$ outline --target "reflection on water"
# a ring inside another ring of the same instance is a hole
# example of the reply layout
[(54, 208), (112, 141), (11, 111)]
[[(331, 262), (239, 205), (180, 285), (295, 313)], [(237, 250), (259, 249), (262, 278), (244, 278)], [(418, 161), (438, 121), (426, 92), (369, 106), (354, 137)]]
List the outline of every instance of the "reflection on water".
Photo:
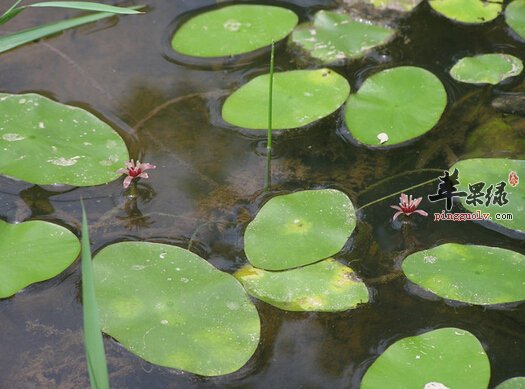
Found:
[[(36, 218), (58, 223), (78, 232), (80, 224), (79, 196), (85, 199), (94, 251), (120, 240), (144, 240), (174, 244), (193, 250), (223, 271), (233, 272), (245, 263), (241, 233), (263, 203), (276, 194), (306, 188), (331, 187), (345, 191), (358, 207), (393, 192), (437, 176), (438, 171), (464, 157), (499, 156), (524, 159), (524, 149), (515, 143), (517, 135), (523, 136), (524, 118), (499, 114), (490, 107), (490, 100), (498, 93), (510, 91), (523, 81), (523, 75), (490, 89), (452, 82), (447, 72), (460, 56), (504, 49), (508, 53), (525, 59), (525, 47), (509, 35), (502, 18), (483, 26), (457, 26), (438, 16), (424, 2), (408, 18), (398, 21), (400, 33), (390, 44), (355, 62), (333, 68), (348, 79), (354, 92), (370, 74), (395, 65), (419, 65), (435, 73), (443, 82), (450, 98), (446, 113), (433, 131), (408, 145), (391, 150), (378, 151), (359, 146), (347, 135), (341, 111), (294, 134), (281, 134), (274, 138), (275, 157), (272, 161), (272, 192), (263, 192), (266, 166), (264, 135), (231, 128), (219, 118), (222, 101), (234, 89), (269, 68), (263, 57), (248, 67), (201, 71), (173, 63), (163, 57), (163, 41), (172, 21), (182, 13), (215, 3), (210, 0), (149, 0), (150, 11), (142, 16), (112, 18), (3, 54), (0, 64), (0, 92), (39, 92), (65, 103), (82, 106), (113, 124), (123, 134), (133, 158), (158, 165), (148, 180), (139, 182), (136, 198), (128, 198), (120, 180), (92, 188), (42, 188), (0, 176), (0, 218), (13, 222)], [(418, 289), (399, 273), (400, 263), (408, 253), (446, 242), (456, 242), (493, 245), (525, 253), (525, 241), (511, 238), (473, 223), (435, 223), (429, 218), (414, 218), (407, 228), (391, 221), (395, 197), (360, 210), (357, 230), (336, 259), (349, 263), (370, 287), (371, 303), (343, 313), (286, 313), (256, 300), (262, 323), (262, 339), (256, 354), (240, 371), (223, 377), (205, 378), (151, 365), (138, 359), (109, 338), (105, 338), (113, 388), (245, 387), (256, 388), (311, 388), (357, 387), (366, 369), (383, 350), (398, 339), (445, 325), (465, 328), (482, 340), (492, 365), (491, 386), (511, 376), (525, 375), (525, 305), (485, 308), (445, 302)], [(0, 353), (0, 387), (32, 388), (39, 387), (75, 388), (88, 387), (82, 343), (79, 266), (77, 262), (59, 277), (30, 287), (10, 299), (0, 301), (0, 345), (11, 353)], [(4, 28), (13, 30), (75, 14), (72, 10), (29, 10)], [(333, 1), (297, 0), (290, 2), (302, 7), (302, 20), (321, 8), (334, 7)], [(281, 46), (277, 51), (276, 69), (286, 70), (302, 66)], [(503, 120), (510, 128), (504, 137), (482, 125), (492, 120)], [(435, 191), (433, 184), (412, 191), (415, 198)], [(432, 203), (424, 209), (430, 213), (442, 211)]]

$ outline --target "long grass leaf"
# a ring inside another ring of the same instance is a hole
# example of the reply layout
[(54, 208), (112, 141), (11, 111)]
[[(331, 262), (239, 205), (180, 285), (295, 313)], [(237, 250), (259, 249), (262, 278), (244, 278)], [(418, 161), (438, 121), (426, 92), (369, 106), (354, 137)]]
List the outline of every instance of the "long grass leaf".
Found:
[(15, 8), (21, 3), (22, 0), (17, 0), (5, 13), (0, 16), (0, 25), (5, 23), (13, 18), (21, 12), (24, 8), (24, 7)]
[(48, 1), (50, 2), (45, 2), (35, 3), (30, 5), (24, 6), (28, 8), (31, 7), (53, 7), (74, 9), (81, 10), (101, 12), (107, 12), (117, 14), (137, 14), (142, 13), (134, 9), (109, 5), (102, 4), (91, 2), (67, 1)]
[(105, 354), (102, 335), (100, 328), (100, 323), (98, 309), (95, 292), (91, 253), (88, 228), (86, 214), (83, 202), (82, 203), (82, 234), (81, 238), (82, 252), (81, 266), (82, 274), (82, 293), (84, 328), (84, 339), (87, 363), (90, 381), (92, 389), (109, 389), (109, 380)]
[[(0, 36), (0, 53), (4, 52), (35, 40), (43, 38), (65, 30), (103, 19), (115, 15), (112, 13), (99, 13), (91, 15), (83, 16), (57, 22), (51, 23), (44, 25), (24, 30), (4, 36)], [(142, 7), (140, 6), (133, 7), (130, 9), (137, 9)]]

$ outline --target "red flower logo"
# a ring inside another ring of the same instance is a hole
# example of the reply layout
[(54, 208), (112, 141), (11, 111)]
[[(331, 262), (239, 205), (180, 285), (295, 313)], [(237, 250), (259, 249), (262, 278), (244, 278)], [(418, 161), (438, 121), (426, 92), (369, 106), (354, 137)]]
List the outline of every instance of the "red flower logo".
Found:
[(514, 187), (518, 185), (519, 183), (519, 178), (516, 172), (512, 171), (509, 174), (508, 178), (508, 182), (510, 186)]

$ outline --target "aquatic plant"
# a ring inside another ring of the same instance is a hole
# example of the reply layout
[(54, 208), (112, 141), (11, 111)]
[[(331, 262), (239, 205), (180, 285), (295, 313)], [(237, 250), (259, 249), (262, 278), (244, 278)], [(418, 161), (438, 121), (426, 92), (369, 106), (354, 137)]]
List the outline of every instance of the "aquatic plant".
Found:
[(422, 196), (416, 199), (412, 199), (412, 195), (408, 195), (408, 197), (405, 193), (401, 193), (399, 205), (391, 205), (390, 207), (397, 210), (393, 217), (393, 220), (396, 220), (398, 216), (403, 215), (409, 216), (414, 213), (418, 213), (422, 216), (428, 216), (428, 213), (423, 210), (417, 209), (422, 200)]
[(133, 159), (130, 161), (125, 162), (126, 168), (117, 169), (116, 173), (121, 174), (127, 175), (123, 182), (123, 186), (126, 190), (133, 180), (137, 181), (141, 178), (145, 178), (145, 179), (149, 178), (149, 174), (144, 172), (147, 170), (151, 170), (156, 168), (156, 166), (149, 163), (142, 163), (137, 160), (136, 164)]

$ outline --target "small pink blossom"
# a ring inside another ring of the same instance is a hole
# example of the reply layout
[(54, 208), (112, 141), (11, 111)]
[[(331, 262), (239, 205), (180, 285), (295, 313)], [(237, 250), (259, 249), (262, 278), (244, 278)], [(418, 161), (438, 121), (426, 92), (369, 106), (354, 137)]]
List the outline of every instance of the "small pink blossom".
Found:
[(133, 159), (131, 161), (125, 162), (126, 168), (117, 169), (117, 173), (122, 174), (126, 174), (127, 176), (123, 182), (123, 186), (125, 189), (129, 187), (133, 179), (148, 178), (148, 174), (144, 172), (145, 170), (154, 169), (156, 168), (156, 166), (148, 163), (141, 163), (139, 160), (135, 163)]
[(393, 221), (402, 214), (409, 216), (413, 213), (417, 213), (423, 216), (428, 216), (428, 213), (422, 210), (418, 210), (417, 208), (422, 200), (422, 197), (413, 200), (411, 195), (407, 196), (406, 194), (402, 193), (400, 197), (400, 201), (399, 206), (395, 205), (389, 206), (399, 211), (393, 215)]

